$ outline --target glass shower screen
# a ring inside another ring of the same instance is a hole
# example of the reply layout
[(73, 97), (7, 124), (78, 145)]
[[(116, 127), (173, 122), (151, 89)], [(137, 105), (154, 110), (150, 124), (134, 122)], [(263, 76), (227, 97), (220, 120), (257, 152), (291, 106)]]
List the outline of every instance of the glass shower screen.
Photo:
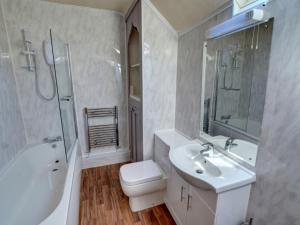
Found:
[(63, 134), (64, 142), (66, 152), (67, 160), (70, 157), (72, 148), (77, 138), (77, 132), (75, 111), (74, 102), (74, 96), (72, 83), (71, 70), (70, 56), (69, 49), (69, 45), (51, 30), (50, 29), (51, 42), (52, 46), (53, 58), (53, 64), (55, 72), (56, 79), (57, 85), (57, 91), (59, 102), (59, 107), (60, 111)]

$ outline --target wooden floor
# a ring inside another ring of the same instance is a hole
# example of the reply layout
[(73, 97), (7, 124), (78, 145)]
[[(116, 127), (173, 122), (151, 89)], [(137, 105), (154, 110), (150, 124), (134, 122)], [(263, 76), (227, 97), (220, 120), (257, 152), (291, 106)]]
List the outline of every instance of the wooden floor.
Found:
[(136, 213), (131, 212), (129, 205), (127, 196), (123, 194), (119, 181), (119, 169), (122, 164), (113, 165), (83, 170), (82, 174), (82, 178), (80, 202), (80, 225), (176, 225), (165, 205), (162, 205)]

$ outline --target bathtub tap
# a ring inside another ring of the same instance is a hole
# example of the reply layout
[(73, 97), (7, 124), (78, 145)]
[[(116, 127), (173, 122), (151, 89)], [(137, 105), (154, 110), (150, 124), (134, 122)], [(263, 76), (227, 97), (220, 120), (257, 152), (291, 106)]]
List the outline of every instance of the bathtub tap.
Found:
[(62, 137), (60, 136), (56, 136), (58, 137), (47, 137), (43, 139), (43, 142), (46, 143), (53, 143), (57, 142), (62, 141)]

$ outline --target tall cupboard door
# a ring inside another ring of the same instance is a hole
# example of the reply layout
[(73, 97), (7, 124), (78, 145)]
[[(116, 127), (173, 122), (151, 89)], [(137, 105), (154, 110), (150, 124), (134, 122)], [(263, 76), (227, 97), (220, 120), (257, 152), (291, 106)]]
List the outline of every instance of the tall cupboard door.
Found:
[(128, 86), (128, 98), (129, 110), (128, 114), (129, 130), (129, 148), (131, 152), (132, 156), (132, 161), (143, 161), (143, 134), (142, 136), (143, 128), (143, 116), (142, 87), (142, 71), (141, 60), (142, 56), (141, 35), (141, 2), (137, 1), (134, 6), (130, 10), (126, 19), (126, 29), (127, 51), (127, 64)]
[(207, 205), (202, 199), (200, 196), (192, 186), (190, 186), (189, 189), (189, 193), (187, 199), (187, 213), (186, 218), (187, 220), (186, 225), (214, 225), (215, 216), (213, 212), (209, 209)]
[(130, 144), (129, 148), (131, 151), (132, 156), (131, 157), (132, 161), (136, 162), (137, 160), (137, 116), (136, 109), (134, 106), (130, 106), (129, 109), (129, 124), (130, 136), (129, 134), (130, 141), (129, 139)]

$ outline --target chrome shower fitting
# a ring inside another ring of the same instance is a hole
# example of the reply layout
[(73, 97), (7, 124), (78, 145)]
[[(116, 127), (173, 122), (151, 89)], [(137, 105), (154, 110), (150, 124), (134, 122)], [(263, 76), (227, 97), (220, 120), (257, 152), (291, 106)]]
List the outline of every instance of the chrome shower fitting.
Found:
[[(37, 65), (37, 53), (36, 51), (32, 49), (32, 42), (30, 39), (30, 32), (28, 32), (23, 29), (21, 31), (22, 33), (24, 48), (20, 53), (26, 56), (27, 64), (27, 66), (23, 66), (21, 67), (26, 69), (30, 72), (34, 72), (35, 74), (35, 87), (37, 95), (43, 100), (48, 101), (50, 101), (54, 99), (56, 95), (56, 85), (54, 67), (49, 65), (51, 79), (52, 81), (52, 93), (50, 97), (45, 96), (41, 91), (39, 84), (39, 77)], [(52, 49), (51, 47), (51, 51), (52, 53)]]
[(55, 137), (47, 137), (43, 139), (44, 144), (45, 143), (49, 143), (49, 144), (58, 142), (62, 141), (62, 137), (61, 136), (57, 136)]
[(27, 64), (27, 66), (23, 66), (21, 67), (29, 70), (27, 71), (34, 72), (36, 68), (35, 67), (34, 58), (36, 54), (36, 53), (32, 48), (32, 42), (33, 41), (29, 40), (29, 32), (27, 32), (23, 29), (21, 30), (23, 38), (24, 49), (21, 53), (26, 56)]

